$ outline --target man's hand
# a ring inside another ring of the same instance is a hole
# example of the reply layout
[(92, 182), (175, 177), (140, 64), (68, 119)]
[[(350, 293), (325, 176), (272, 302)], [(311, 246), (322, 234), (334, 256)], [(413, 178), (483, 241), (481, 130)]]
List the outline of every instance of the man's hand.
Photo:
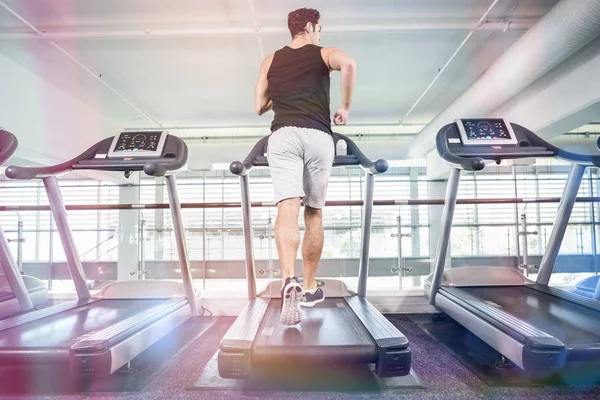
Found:
[(349, 112), (349, 108), (348, 108), (341, 106), (336, 111), (334, 115), (334, 121), (335, 125), (346, 125), (348, 117)]

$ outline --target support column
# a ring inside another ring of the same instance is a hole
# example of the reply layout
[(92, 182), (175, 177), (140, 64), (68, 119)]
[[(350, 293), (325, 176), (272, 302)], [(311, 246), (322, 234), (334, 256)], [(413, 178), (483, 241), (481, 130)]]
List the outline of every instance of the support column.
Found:
[[(419, 206), (410, 206), (410, 222), (412, 226), (410, 232), (411, 236), (410, 240), (412, 252), (411, 251), (412, 257), (420, 257), (420, 230), (419, 226), (420, 221), (419, 214), (420, 213)], [(419, 186), (418, 177), (419, 179), (418, 167), (410, 167), (410, 177), (411, 181), (410, 186), (410, 199), (415, 200), (419, 199), (419, 194), (418, 190)], [(412, 276), (413, 283), (413, 287), (420, 287), (422, 282), (422, 276)]]

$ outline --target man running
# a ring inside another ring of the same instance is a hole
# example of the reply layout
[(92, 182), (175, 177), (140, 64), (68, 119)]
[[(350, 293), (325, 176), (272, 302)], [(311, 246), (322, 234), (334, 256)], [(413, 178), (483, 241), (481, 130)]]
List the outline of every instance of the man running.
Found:
[[(335, 153), (330, 120), (330, 78), (332, 71), (340, 71), (342, 104), (335, 112), (333, 120), (336, 125), (345, 125), (349, 114), (355, 79), (355, 63), (352, 58), (337, 48), (320, 48), (320, 13), (314, 9), (302, 8), (288, 13), (288, 26), (292, 39), (291, 44), (266, 57), (260, 68), (260, 75), (255, 88), (254, 107), (259, 116), (272, 109), (275, 115), (272, 124), (267, 153), (278, 211), (275, 226), (275, 236), (283, 279), (281, 320), (284, 325), (300, 324), (303, 314), (299, 305), (311, 307), (324, 300), (324, 295), (315, 278), (322, 252), (324, 239), (322, 212)], [(301, 200), (304, 204), (305, 232), (302, 247), (302, 254), (304, 274), (304, 289), (295, 275), (295, 265), (300, 239), (298, 220)]]

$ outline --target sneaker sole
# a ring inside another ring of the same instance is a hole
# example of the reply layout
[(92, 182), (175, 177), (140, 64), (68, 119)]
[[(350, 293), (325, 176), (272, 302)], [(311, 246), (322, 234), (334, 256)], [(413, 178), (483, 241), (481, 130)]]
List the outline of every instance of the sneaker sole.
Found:
[(303, 314), (300, 308), (300, 301), (302, 294), (302, 286), (295, 283), (291, 283), (287, 285), (282, 302), (281, 322), (285, 325), (296, 325), (302, 321)]
[(325, 300), (324, 296), (323, 298), (309, 302), (300, 302), (300, 306), (307, 307), (312, 307), (324, 301)]

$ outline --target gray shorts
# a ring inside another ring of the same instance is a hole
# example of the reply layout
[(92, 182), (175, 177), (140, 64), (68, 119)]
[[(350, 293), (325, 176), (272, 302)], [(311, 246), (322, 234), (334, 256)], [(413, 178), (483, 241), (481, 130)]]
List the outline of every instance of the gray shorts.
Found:
[(324, 208), (327, 188), (335, 155), (333, 140), (332, 136), (325, 132), (313, 129), (293, 127), (283, 127), (272, 133), (269, 139), (267, 154), (273, 185), (274, 198), (276, 203), (286, 199), (295, 198), (301, 198), (306, 206), (318, 209)]

